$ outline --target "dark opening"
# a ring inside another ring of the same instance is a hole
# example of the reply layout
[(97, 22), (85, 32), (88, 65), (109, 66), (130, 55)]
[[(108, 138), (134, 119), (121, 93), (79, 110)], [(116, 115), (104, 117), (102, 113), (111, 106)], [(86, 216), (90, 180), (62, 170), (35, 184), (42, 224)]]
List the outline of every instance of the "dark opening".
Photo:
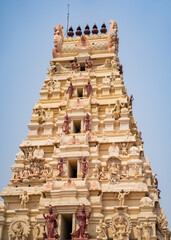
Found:
[(84, 89), (80, 88), (78, 89), (77, 90), (77, 96), (79, 97), (83, 97), (83, 90)]
[(85, 71), (85, 66), (80, 66), (80, 71)]
[(73, 123), (73, 133), (81, 133), (81, 120), (74, 120)]
[(67, 240), (71, 239), (71, 235), (70, 235), (72, 231), (72, 214), (62, 214), (61, 217), (61, 229), (60, 240)]
[(68, 163), (68, 176), (71, 178), (77, 178), (77, 160), (70, 160)]

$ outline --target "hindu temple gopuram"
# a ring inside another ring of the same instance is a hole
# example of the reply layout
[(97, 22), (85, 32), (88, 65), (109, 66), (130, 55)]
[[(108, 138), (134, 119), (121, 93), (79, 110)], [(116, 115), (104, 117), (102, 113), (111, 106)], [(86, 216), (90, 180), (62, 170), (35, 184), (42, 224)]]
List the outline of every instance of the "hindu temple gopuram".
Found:
[(123, 80), (123, 68), (119, 61), (118, 54), (119, 39), (117, 33), (118, 29), (116, 21), (111, 20), (108, 34), (104, 22), (98, 31), (96, 23), (92, 29), (87, 25), (83, 31), (79, 25), (75, 32), (71, 26), (65, 39), (62, 24), (54, 27), (54, 42), (53, 55), (47, 75), (40, 92), (40, 99), (33, 108), (33, 112), (28, 127), (29, 131), (27, 137), (19, 146), (21, 151), (16, 154), (15, 162), (12, 166), (12, 175), (8, 187), (3, 189), (1, 196), (5, 201), (0, 203), (0, 239), (5, 240), (57, 240), (86, 240), (90, 239), (107, 240), (170, 240), (171, 235), (164, 211), (160, 206), (160, 192), (156, 175), (152, 172), (148, 158), (144, 154), (141, 132), (137, 128), (137, 123), (133, 116), (133, 95), (129, 96)]

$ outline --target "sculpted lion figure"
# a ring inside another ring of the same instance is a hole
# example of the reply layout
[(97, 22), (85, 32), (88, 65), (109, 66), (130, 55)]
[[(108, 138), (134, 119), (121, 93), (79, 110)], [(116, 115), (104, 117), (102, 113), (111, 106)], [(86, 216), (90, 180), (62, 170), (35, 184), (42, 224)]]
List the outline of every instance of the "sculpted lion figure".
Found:
[(60, 56), (61, 55), (63, 42), (65, 37), (63, 31), (63, 26), (60, 24), (54, 27), (54, 47), (56, 48), (53, 48), (53, 58), (56, 58)]
[(114, 20), (110, 20), (110, 27), (108, 37), (108, 52), (111, 52), (117, 54), (118, 52), (118, 46), (119, 40), (117, 36), (118, 29), (117, 24)]

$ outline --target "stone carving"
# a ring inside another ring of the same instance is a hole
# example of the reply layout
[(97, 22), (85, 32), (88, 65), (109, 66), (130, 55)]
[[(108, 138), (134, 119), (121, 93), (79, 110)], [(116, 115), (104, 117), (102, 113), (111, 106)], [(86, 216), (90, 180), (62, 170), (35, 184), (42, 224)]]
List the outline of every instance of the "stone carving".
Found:
[(91, 131), (91, 126), (90, 117), (88, 113), (87, 113), (84, 120), (85, 126), (85, 131)]
[(68, 144), (71, 145), (78, 145), (82, 143), (80, 141), (78, 137), (77, 139), (75, 136), (76, 135), (72, 136), (73, 137), (69, 139)]
[(114, 108), (114, 117), (116, 120), (120, 118), (121, 108), (124, 107), (124, 104), (123, 104), (119, 102), (121, 101), (117, 100), (115, 105)]
[(103, 85), (108, 86), (110, 86), (110, 78), (106, 77), (104, 77), (102, 81)]
[(33, 240), (35, 240), (42, 239), (43, 229), (43, 228), (40, 224), (36, 224), (33, 229)]
[(70, 120), (68, 116), (68, 114), (66, 114), (65, 117), (64, 124), (63, 122), (62, 129), (65, 134), (69, 134), (70, 133), (69, 128)]
[(90, 46), (90, 44), (88, 40), (87, 40), (85, 35), (82, 35), (79, 42), (77, 43), (77, 47), (78, 49), (85, 48), (89, 48)]
[(128, 166), (124, 165), (122, 171), (121, 175), (121, 179), (128, 178), (129, 178), (127, 167)]
[(63, 30), (63, 26), (61, 24), (57, 25), (54, 29), (54, 44), (55, 48), (53, 48), (53, 58), (57, 58), (57, 57), (61, 56), (63, 42), (65, 37), (62, 28)]
[(44, 150), (39, 148), (41, 147), (38, 145), (38, 147), (34, 150), (33, 157), (34, 158), (39, 159), (43, 159), (44, 155)]
[(110, 104), (106, 107), (105, 112), (105, 114), (108, 115), (108, 114), (112, 114), (113, 110), (113, 109)]
[(114, 144), (116, 143), (112, 143), (112, 144), (109, 148), (108, 153), (109, 151), (109, 157), (118, 157), (119, 155), (119, 147)]
[(50, 63), (51, 67), (49, 68), (47, 74), (50, 76), (54, 76), (52, 75), (58, 74), (69, 71), (58, 62), (54, 63), (56, 62), (50, 61)]
[(82, 206), (81, 213), (78, 214), (78, 209), (76, 210), (75, 215), (76, 217), (79, 221), (79, 226), (77, 230), (72, 232), (71, 235), (71, 236), (73, 240), (76, 239), (88, 239), (88, 232), (87, 230), (88, 222), (87, 222), (91, 215), (91, 209), (89, 209), (89, 213), (87, 215), (85, 211), (85, 206), (83, 203)]
[(134, 99), (132, 93), (129, 100), (129, 105), (132, 109), (132, 103)]
[(82, 102), (83, 101), (80, 101), (79, 97), (76, 101), (76, 102), (73, 103), (72, 108), (75, 109), (75, 108), (78, 109), (85, 107), (84, 106)]
[(21, 181), (20, 172), (18, 169), (15, 169), (13, 173), (13, 175), (11, 181), (12, 182), (16, 182)]
[(87, 91), (87, 97), (89, 97), (91, 95), (92, 91), (92, 87), (89, 79), (88, 82), (86, 86), (85, 87)]
[(100, 69), (111, 68), (111, 60), (110, 59), (106, 59), (103, 65), (98, 66), (97, 69)]
[(97, 240), (107, 240), (108, 239), (107, 236), (106, 231), (107, 233), (107, 224), (106, 224), (104, 219), (101, 219), (99, 224), (96, 228), (97, 238)]
[(136, 141), (138, 148), (139, 146), (141, 151), (143, 147), (143, 145), (142, 136), (141, 131), (138, 131), (136, 135)]
[(108, 37), (108, 52), (112, 52), (116, 54), (118, 53), (118, 48), (119, 38), (117, 36), (118, 29), (117, 24), (114, 20), (110, 20), (110, 27)]
[(100, 180), (106, 180), (107, 179), (105, 171), (105, 168), (103, 166), (102, 169), (100, 173)]
[(127, 155), (128, 147), (128, 143), (124, 142), (122, 142), (120, 143), (121, 147), (121, 151), (122, 155)]
[(86, 69), (91, 69), (93, 65), (93, 60), (92, 62), (91, 57), (89, 57), (87, 61), (86, 59), (85, 66)]
[(138, 155), (139, 157), (139, 151), (138, 147), (134, 146), (132, 146), (129, 150), (129, 154), (132, 155)]
[(82, 157), (84, 158), (79, 158), (79, 161), (82, 165), (81, 172), (82, 170), (82, 178), (86, 178), (85, 177), (87, 173), (88, 167), (88, 163), (86, 159), (86, 157)]
[(138, 222), (138, 225), (136, 227), (136, 231), (138, 239), (139, 240), (143, 239), (148, 240), (152, 239), (151, 238), (152, 232), (152, 225), (148, 219), (146, 221), (142, 223)]
[(34, 115), (35, 113), (38, 117), (38, 121), (40, 125), (41, 124), (44, 123), (46, 114), (45, 108), (44, 110), (41, 104), (39, 104), (37, 108), (37, 109), (32, 110), (34, 111)]
[(67, 92), (69, 95), (69, 99), (71, 99), (73, 95), (74, 91), (74, 88), (71, 81), (70, 80), (70, 85), (67, 90)]
[(93, 178), (98, 179), (99, 177), (99, 169), (97, 164), (95, 164), (95, 166), (93, 170)]
[(153, 202), (151, 198), (147, 197), (143, 197), (142, 199), (141, 197), (140, 203), (140, 207), (153, 207)]
[(129, 235), (131, 231), (131, 227), (130, 220), (129, 216), (125, 213), (121, 213), (123, 212), (119, 213), (116, 213), (112, 218), (110, 222), (110, 226), (113, 237), (113, 240), (129, 240)]
[(70, 177), (67, 182), (63, 184), (65, 185), (62, 186), (62, 189), (76, 189), (76, 184), (72, 181), (71, 181)]
[(80, 67), (77, 61), (77, 58), (75, 56), (74, 60), (71, 65), (72, 69), (72, 70), (76, 70)]
[[(46, 221), (45, 222), (44, 228), (43, 237), (47, 239), (57, 239), (58, 237), (58, 233), (55, 229), (58, 227), (57, 220), (59, 214), (57, 213), (59, 212), (53, 213), (53, 211), (52, 207), (53, 206), (49, 205), (49, 213), (47, 215), (43, 214), (43, 218), (44, 217)], [(46, 231), (46, 224), (47, 226), (47, 234)]]
[(8, 234), (9, 238), (9, 240), (27, 240), (30, 232), (30, 227), (28, 221), (26, 219), (22, 219), (18, 218), (18, 219), (13, 220), (10, 225), (9, 228)]
[(58, 164), (57, 165), (57, 169), (59, 172), (57, 176), (57, 177), (61, 177), (61, 176), (63, 172), (63, 165), (66, 164), (66, 160), (64, 160), (64, 159), (60, 157), (59, 160)]
[(107, 162), (108, 166), (109, 176), (110, 183), (116, 183), (120, 178), (120, 160), (116, 158), (111, 157), (111, 158), (108, 159), (108, 164)]
[(16, 160), (23, 160), (25, 157), (24, 153), (21, 151), (17, 153), (16, 156)]
[(118, 196), (119, 204), (120, 207), (126, 206), (123, 204), (125, 204), (125, 200), (126, 194), (127, 196), (130, 192), (131, 191), (126, 191), (126, 193), (123, 189), (119, 192)]
[(134, 179), (138, 179), (136, 178), (140, 177), (139, 171), (140, 173), (139, 168), (140, 170), (140, 164), (139, 166), (136, 162), (134, 165), (132, 165), (131, 169), (132, 167), (132, 177), (133, 175)]
[(26, 208), (26, 205), (29, 200), (29, 196), (27, 192), (28, 191), (24, 191), (22, 192), (24, 193), (20, 194), (21, 204), (20, 203), (21, 208)]

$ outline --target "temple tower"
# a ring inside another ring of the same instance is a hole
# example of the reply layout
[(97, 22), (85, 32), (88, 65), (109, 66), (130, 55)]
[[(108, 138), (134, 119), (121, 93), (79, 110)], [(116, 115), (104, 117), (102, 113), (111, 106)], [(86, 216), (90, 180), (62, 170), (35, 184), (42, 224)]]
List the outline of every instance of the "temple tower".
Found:
[(50, 67), (40, 93), (40, 99), (33, 109), (31, 121), (28, 125), (29, 132), (27, 137), (19, 146), (21, 150), (16, 156), (15, 162), (12, 166), (12, 176), (7, 188), (2, 189), (1, 197), (5, 200), (0, 205), (0, 238), (4, 240), (11, 239), (33, 240), (48, 239), (93, 239), (106, 240), (110, 239), (119, 240), (135, 240), (170, 239), (171, 234), (168, 228), (165, 214), (159, 203), (160, 192), (156, 175), (152, 173), (149, 160), (144, 154), (141, 132), (137, 128), (137, 124), (133, 116), (133, 96), (128, 96), (123, 77), (123, 68), (119, 61), (118, 54), (119, 39), (117, 35), (117, 23), (111, 19), (109, 34), (103, 23), (99, 33), (96, 24), (93, 27), (91, 36), (88, 24), (83, 33), (79, 25), (74, 36), (74, 32), (71, 26), (66, 39), (63, 33), (63, 28), (61, 24), (54, 28), (54, 41), (53, 58), (50, 62)]

